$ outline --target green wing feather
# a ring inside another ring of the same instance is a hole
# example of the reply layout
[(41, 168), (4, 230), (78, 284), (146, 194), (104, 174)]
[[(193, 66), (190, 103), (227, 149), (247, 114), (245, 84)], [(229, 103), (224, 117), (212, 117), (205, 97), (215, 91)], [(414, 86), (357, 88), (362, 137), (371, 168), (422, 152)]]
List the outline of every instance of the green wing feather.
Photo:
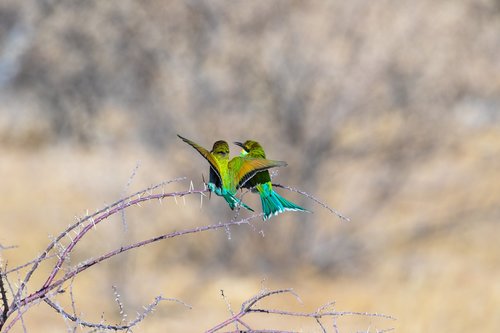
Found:
[(269, 171), (265, 170), (264, 171), (258, 172), (241, 186), (241, 187), (248, 188), (253, 188), (257, 185), (260, 184), (264, 184), (271, 181), (271, 177), (270, 176)]
[(217, 175), (221, 181), (222, 183), (221, 170), (218, 162), (209, 151), (201, 146), (190, 140), (179, 135), (177, 135), (178, 137), (198, 151), (209, 163), (212, 169)]
[(270, 169), (270, 168), (286, 166), (287, 163), (283, 161), (268, 160), (266, 159), (256, 158), (234, 157), (230, 162), (229, 168), (234, 170), (234, 183), (237, 189), (245, 185), (245, 183), (257, 173), (261, 171)]

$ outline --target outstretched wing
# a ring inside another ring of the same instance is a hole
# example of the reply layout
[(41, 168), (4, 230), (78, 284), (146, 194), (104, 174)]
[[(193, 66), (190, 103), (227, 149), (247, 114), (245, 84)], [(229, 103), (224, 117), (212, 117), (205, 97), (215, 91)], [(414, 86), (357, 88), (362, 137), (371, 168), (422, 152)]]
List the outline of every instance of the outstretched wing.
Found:
[(250, 179), (257, 173), (261, 171), (270, 169), (270, 168), (286, 166), (288, 164), (283, 161), (279, 161), (257, 158), (235, 157), (230, 162), (230, 168), (232, 168), (234, 172), (234, 184), (236, 184), (236, 189), (244, 186), (246, 182)]
[(213, 176), (212, 171), (215, 173), (218, 178), (220, 182), (219, 184), (221, 184), (222, 180), (220, 167), (217, 161), (209, 151), (192, 141), (179, 135), (177, 135), (178, 137), (198, 151), (209, 163), (211, 168), (210, 177), (210, 181), (212, 181)]

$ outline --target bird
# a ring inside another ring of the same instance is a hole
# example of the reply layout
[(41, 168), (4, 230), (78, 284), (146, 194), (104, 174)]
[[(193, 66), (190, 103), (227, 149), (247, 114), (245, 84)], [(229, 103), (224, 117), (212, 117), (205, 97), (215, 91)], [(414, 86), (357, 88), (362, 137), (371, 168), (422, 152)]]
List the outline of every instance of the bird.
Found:
[[(257, 173), (242, 186), (243, 187), (258, 191), (261, 199), (263, 214), (263, 219), (264, 221), (273, 216), (286, 211), (300, 211), (309, 212), (309, 211), (284, 198), (273, 190), (270, 175), (268, 170), (264, 170)], [(243, 143), (239, 142), (235, 142), (233, 143), (243, 148), (240, 154), (241, 158), (260, 158), (265, 159), (266, 157), (263, 147), (257, 142), (252, 140), (248, 140)]]
[(210, 163), (209, 180), (207, 186), (210, 191), (224, 198), (233, 211), (236, 206), (241, 206), (251, 211), (255, 211), (235, 196), (238, 189), (245, 185), (247, 181), (253, 177), (258, 172), (272, 168), (286, 166), (286, 162), (269, 160), (261, 158), (244, 158), (239, 155), (229, 160), (229, 144), (225, 141), (219, 140), (214, 143), (211, 151), (208, 150), (188, 139), (178, 135), (179, 138), (191, 146), (201, 154)]

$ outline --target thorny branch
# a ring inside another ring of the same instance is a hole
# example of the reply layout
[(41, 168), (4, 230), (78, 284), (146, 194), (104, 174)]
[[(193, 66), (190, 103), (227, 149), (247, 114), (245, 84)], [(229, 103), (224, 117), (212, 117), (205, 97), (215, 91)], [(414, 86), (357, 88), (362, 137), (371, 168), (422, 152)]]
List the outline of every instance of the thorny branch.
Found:
[(351, 315), (360, 316), (377, 317), (386, 319), (395, 320), (395, 318), (391, 316), (383, 314), (363, 312), (343, 311), (327, 311), (333, 304), (333, 302), (327, 304), (321, 307), (315, 312), (296, 312), (273, 309), (269, 309), (255, 308), (254, 306), (263, 299), (274, 295), (281, 294), (290, 293), (301, 303), (300, 297), (291, 289), (277, 289), (279, 290), (264, 291), (246, 301), (242, 304), (240, 312), (236, 314), (232, 314), (230, 318), (208, 330), (204, 333), (215, 333), (232, 324), (238, 323), (247, 328), (247, 330), (241, 330), (237, 331), (240, 333), (249, 332), (247, 333), (264, 332), (289, 333), (292, 331), (272, 330), (257, 330), (251, 329), (251, 326), (242, 319), (250, 313), (259, 313), (272, 314), (284, 316), (303, 317), (315, 319), (316, 322), (323, 332), (326, 333), (326, 328), (320, 319), (330, 318), (334, 319), (338, 317)]
[(6, 321), (8, 316), (7, 315), (9, 311), (9, 306), (7, 298), (6, 290), (4, 284), (4, 274), (0, 272), (0, 292), (2, 303), (2, 307), (1, 322), (5, 322)]
[(105, 254), (96, 258), (90, 259), (80, 264), (60, 278), (59, 280), (53, 281), (45, 287), (43, 287), (36, 292), (20, 300), (18, 304), (25, 305), (30, 303), (34, 300), (42, 297), (49, 291), (60, 286), (65, 282), (85, 270), (101, 262), (121, 253), (152, 243), (162, 240), (184, 235), (189, 234), (202, 232), (235, 226), (245, 224), (249, 224), (249, 221), (259, 216), (260, 215), (254, 215), (237, 221), (215, 224), (207, 226), (193, 228), (161, 235), (156, 237), (125, 246)]
[(298, 193), (314, 201), (332, 213), (336, 215), (341, 219), (348, 222), (350, 221), (350, 218), (345, 216), (337, 210), (333, 208), (332, 208), (312, 195), (305, 192), (301, 190), (295, 188), (280, 184), (276, 184), (274, 183), (271, 185), (278, 187), (289, 190), (290, 191)]
[(136, 318), (126, 324), (118, 325), (107, 324), (99, 323), (94, 323), (82, 320), (78, 316), (70, 314), (64, 310), (61, 306), (47, 298), (44, 298), (44, 301), (64, 317), (74, 322), (79, 325), (90, 328), (94, 328), (98, 329), (119, 331), (122, 330), (129, 330), (133, 327), (140, 323), (146, 316), (150, 314), (154, 311), (161, 301), (171, 301), (176, 302), (183, 305), (191, 310), (191, 306), (179, 300), (172, 298), (165, 298), (161, 296), (157, 296), (152, 303), (145, 307), (143, 312), (138, 314)]
[[(176, 196), (182, 196), (193, 193), (200, 192), (198, 191), (172, 192), (165, 194), (163, 189), (162, 194), (152, 195), (153, 191), (170, 183), (185, 180), (187, 177), (181, 177), (159, 183), (121, 199), (97, 211), (93, 214), (87, 216), (81, 219), (77, 218), (77, 222), (69, 226), (55, 238), (41, 254), (35, 259), (26, 264), (24, 264), (9, 271), (2, 273), (5, 275), (11, 272), (17, 271), (27, 266), (33, 265), (27, 273), (23, 281), (21, 281), (17, 290), (14, 295), (11, 303), (8, 307), (7, 318), (21, 306), (22, 295), (29, 281), (34, 273), (42, 262), (57, 255), (57, 254), (48, 255), (63, 238), (73, 231), (77, 234), (77, 238), (73, 238), (71, 243), (65, 250), (61, 256), (52, 273), (57, 274), (70, 251), (67, 250), (71, 245), (71, 251), (84, 234), (90, 230), (88, 222), (91, 226), (95, 228), (96, 220), (99, 216), (101, 221), (112, 215), (110, 212), (113, 211), (113, 214), (132, 205), (137, 204), (140, 202), (157, 198)], [(0, 316), (0, 330), (6, 322)], [(86, 227), (81, 230), (77, 230), (82, 227), (87, 223)], [(46, 291), (38, 294), (42, 296), (46, 294)], [(145, 194), (152, 194), (147, 197), (144, 197)], [(48, 291), (54, 288), (46, 288)], [(19, 315), (17, 318), (13, 320), (19, 320)], [(38, 292), (44, 289), (43, 286)], [(134, 196), (138, 198), (133, 200)], [(7, 328), (11, 327), (10, 324)]]
[[(83, 218), (68, 227), (56, 237), (52, 241), (45, 250), (36, 259), (8, 271), (1, 273), (0, 280), (0, 295), (2, 303), (0, 322), (0, 331), (12, 314), (17, 313), (5, 328), (4, 332), (8, 332), (19, 320), (23, 323), (23, 314), (34, 304), (44, 301), (66, 318), (80, 325), (97, 329), (120, 330), (128, 330), (139, 322), (157, 306), (160, 301), (167, 300), (180, 301), (173, 299), (166, 299), (158, 296), (150, 306), (145, 308), (145, 312), (134, 320), (126, 324), (112, 325), (106, 325), (102, 323), (91, 323), (83, 321), (77, 317), (73, 304), (73, 316), (56, 304), (51, 298), (63, 288), (63, 284), (69, 280), (73, 280), (79, 273), (97, 264), (121, 253), (159, 241), (189, 234), (221, 229), (228, 231), (230, 226), (251, 225), (250, 221), (262, 214), (257, 214), (244, 218), (238, 219), (237, 216), (228, 222), (209, 225), (168, 233), (125, 246), (97, 257), (89, 259), (67, 270), (62, 276), (57, 279), (62, 267), (68, 260), (70, 254), (85, 235), (103, 221), (131, 206), (138, 205), (142, 202), (156, 199), (160, 201), (165, 198), (170, 197), (176, 198), (194, 194), (204, 195), (207, 190), (206, 186), (202, 189), (195, 190), (192, 183), (187, 191), (165, 193), (164, 188), (161, 193), (154, 194), (153, 191), (170, 183), (184, 180), (185, 177), (161, 183), (142, 190), (115, 202), (92, 214), (88, 214)], [(42, 286), (34, 292), (26, 296), (26, 287), (32, 276), (42, 262), (52, 257), (58, 257), (57, 262)], [(17, 290), (10, 290), (13, 297), (9, 306), (3, 278), (8, 282), (6, 275), (31, 265), (23, 280), (19, 282)], [(251, 299), (242, 309), (240, 316), (250, 312), (263, 312), (251, 307), (262, 298), (284, 291), (276, 291), (269, 294), (263, 294)], [(277, 186), (298, 192), (314, 200), (340, 217), (344, 217), (341, 214), (304, 192), (283, 186)], [(237, 314), (232, 322), (238, 322), (246, 328), (251, 329), (248, 325), (241, 321)], [(65, 248), (60, 242), (67, 235), (71, 241)], [(61, 252), (53, 253), (58, 246)], [(73, 237), (69, 236), (70, 232), (75, 233)]]
[[(40, 254), (33, 262), (32, 260), (33, 265), (26, 275), (19, 288), (17, 293), (14, 297), (13, 302), (19, 299), (31, 277), (41, 263), (48, 258), (49, 252), (67, 235), (72, 231), (81, 226), (86, 222), (92, 220), (98, 215), (118, 206), (136, 196), (140, 196), (146, 193), (152, 193), (152, 191), (158, 188), (174, 182), (178, 182), (186, 179), (186, 177), (181, 177), (166, 181), (137, 192), (115, 202), (97, 211), (93, 215), (88, 215), (82, 219), (77, 218), (77, 222), (71, 225), (52, 241), (42, 254)], [(129, 206), (120, 207), (120, 208), (123, 209)], [(23, 265), (19, 267), (25, 266)]]

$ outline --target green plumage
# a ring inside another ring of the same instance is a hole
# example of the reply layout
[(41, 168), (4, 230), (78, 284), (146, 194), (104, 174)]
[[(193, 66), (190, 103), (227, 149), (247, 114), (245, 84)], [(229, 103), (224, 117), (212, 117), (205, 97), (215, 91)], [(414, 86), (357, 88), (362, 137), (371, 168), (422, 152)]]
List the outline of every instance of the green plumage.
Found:
[(210, 164), (210, 169), (208, 187), (211, 192), (223, 197), (232, 209), (240, 205), (249, 210), (254, 211), (250, 207), (246, 205), (239, 199), (235, 197), (237, 190), (241, 187), (258, 172), (275, 167), (285, 166), (287, 163), (280, 161), (274, 161), (261, 158), (243, 158), (239, 156), (229, 160), (229, 147), (227, 142), (220, 140), (215, 142), (211, 152), (190, 140), (178, 135), (182, 140), (190, 145), (200, 153)]
[[(243, 185), (243, 187), (258, 190), (261, 199), (262, 209), (264, 214), (263, 219), (265, 220), (273, 216), (286, 211), (307, 211), (307, 210), (284, 198), (272, 189), (271, 178), (268, 170), (258, 172)], [(245, 143), (235, 142), (235, 144), (243, 148), (241, 155), (242, 158), (259, 158), (266, 159), (264, 149), (257, 141), (247, 140)]]

